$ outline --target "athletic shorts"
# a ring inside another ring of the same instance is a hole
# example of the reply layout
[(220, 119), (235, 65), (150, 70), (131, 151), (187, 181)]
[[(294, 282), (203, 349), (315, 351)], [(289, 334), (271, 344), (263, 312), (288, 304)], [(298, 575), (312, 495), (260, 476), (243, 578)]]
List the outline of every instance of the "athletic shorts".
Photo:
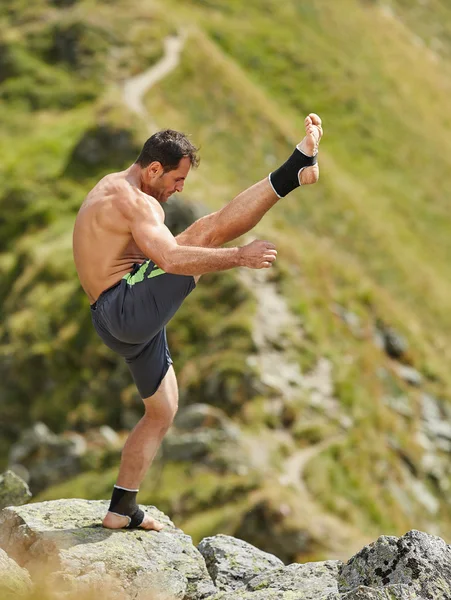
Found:
[(98, 334), (107, 346), (125, 359), (142, 398), (147, 398), (156, 392), (172, 361), (166, 338), (166, 325), (178, 309), (186, 297), (196, 286), (193, 276), (169, 274), (158, 268), (151, 260), (141, 263), (135, 263), (133, 270), (117, 283), (103, 292), (91, 307), (92, 322)]

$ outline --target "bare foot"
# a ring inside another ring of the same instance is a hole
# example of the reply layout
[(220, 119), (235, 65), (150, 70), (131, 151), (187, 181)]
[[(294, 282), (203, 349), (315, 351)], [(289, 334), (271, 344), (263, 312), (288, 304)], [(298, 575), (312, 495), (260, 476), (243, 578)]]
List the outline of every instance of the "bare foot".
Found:
[[(102, 522), (102, 525), (107, 528), (113, 529), (117, 529), (126, 528), (129, 523), (129, 519), (127, 517), (114, 514), (115, 513), (108, 512)], [(164, 525), (160, 523), (146, 514), (143, 521), (139, 527), (146, 530), (152, 530), (159, 531), (163, 529)]]
[[(319, 116), (314, 113), (310, 113), (305, 120), (305, 125), (306, 135), (301, 142), (297, 146), (302, 152), (308, 156), (314, 156), (318, 151), (318, 147), (323, 134), (322, 122)], [(300, 182), (302, 185), (315, 184), (319, 177), (319, 166), (317, 164), (303, 169), (300, 175)]]

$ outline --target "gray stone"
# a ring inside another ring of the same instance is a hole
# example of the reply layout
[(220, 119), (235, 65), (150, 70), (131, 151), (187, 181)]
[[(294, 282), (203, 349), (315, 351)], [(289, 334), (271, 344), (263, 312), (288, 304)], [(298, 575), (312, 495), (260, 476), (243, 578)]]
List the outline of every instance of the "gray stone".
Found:
[(323, 595), (338, 593), (338, 585), (337, 581), (339, 570), (344, 564), (340, 561), (325, 561), (323, 562), (317, 562), (301, 564), (294, 563), (286, 567), (277, 569), (260, 576), (257, 576), (248, 583), (247, 588), (250, 591), (258, 591), (264, 589), (274, 589), (286, 592), (302, 592), (302, 600), (316, 600)]
[(4, 474), (0, 475), (0, 510), (8, 506), (16, 506), (26, 504), (32, 496), (28, 486), (21, 478), (12, 471), (8, 470)]
[(147, 593), (159, 594), (162, 590), (178, 591), (176, 597), (186, 600), (201, 600), (216, 592), (201, 555), (192, 544), (191, 538), (175, 527), (168, 517), (153, 507), (142, 507), (153, 517), (164, 523), (165, 527), (161, 532), (138, 530), (109, 530), (102, 527), (100, 523), (108, 507), (108, 501), (89, 501), (72, 499), (31, 504), (21, 507), (6, 508), (0, 514), (0, 546), (21, 565), (31, 570), (39, 568), (44, 564), (54, 566), (55, 579), (66, 582), (70, 588), (81, 577), (93, 582), (101, 574), (100, 582), (115, 583), (127, 592), (140, 587), (139, 578), (145, 578)]
[(268, 499), (262, 499), (253, 506), (243, 517), (239, 526), (240, 535), (250, 543), (263, 550), (277, 555), (284, 563), (294, 562), (299, 554), (311, 551), (313, 543), (311, 532), (306, 528), (300, 528), (285, 517), (283, 507), (274, 505)]
[(23, 432), (19, 440), (11, 448), (9, 456), (9, 463), (15, 465), (20, 464), (27, 468), (30, 476), (29, 484), (33, 493), (43, 490), (47, 486), (61, 481), (80, 472), (81, 468), (79, 444), (70, 439), (55, 434), (43, 423), (39, 422)]
[(423, 378), (420, 372), (413, 368), (405, 365), (399, 364), (396, 368), (399, 377), (411, 385), (417, 387), (422, 386)]
[(338, 316), (348, 327), (354, 335), (360, 337), (363, 333), (359, 316), (352, 312), (348, 310), (344, 307), (338, 304), (334, 304), (332, 307), (332, 312)]
[(31, 580), (27, 571), (19, 566), (15, 561), (8, 557), (5, 551), (0, 549), (0, 597), (4, 600), (8, 598), (17, 598), (31, 590)]
[(195, 221), (203, 216), (208, 212), (205, 207), (197, 203), (190, 202), (185, 198), (177, 197), (175, 195), (170, 198), (170, 200), (162, 205), (165, 213), (165, 223), (175, 237), (176, 236), (187, 228)]
[(273, 555), (263, 552), (244, 541), (225, 535), (219, 535), (212, 537), (206, 538), (199, 544), (198, 548), (205, 560), (207, 568), (218, 590), (223, 591), (233, 591), (245, 587), (246, 583), (258, 574), (283, 565), (282, 561)]
[[(251, 592), (242, 590), (240, 590), (233, 592), (226, 592), (220, 593), (207, 600), (309, 600), (311, 597), (300, 590), (294, 591), (285, 591), (274, 589), (266, 589), (262, 591)], [(325, 594), (321, 593), (315, 596), (315, 600), (341, 600), (341, 596), (338, 594)]]
[(338, 592), (338, 585), (337, 580), (340, 568), (344, 565), (339, 561), (327, 561), (323, 562), (300, 564), (293, 564), (286, 567), (279, 567), (268, 571), (251, 579), (244, 589), (237, 589), (233, 592), (221, 593), (208, 600), (340, 600), (341, 596)]
[(375, 542), (365, 547), (347, 562), (341, 571), (339, 579), (339, 592), (348, 592), (362, 585), (370, 587), (379, 588), (389, 585), (397, 584), (411, 585), (414, 592), (422, 596), (436, 600), (447, 600), (451, 595), (451, 548), (440, 538), (413, 529), (401, 538), (382, 536)]
[(408, 344), (405, 338), (400, 334), (392, 328), (386, 328), (383, 332), (384, 340), (384, 344), (385, 350), (389, 356), (395, 359), (399, 359), (403, 357), (408, 350)]
[(175, 418), (174, 425), (178, 430), (187, 431), (193, 431), (201, 428), (222, 430), (227, 433), (230, 437), (235, 438), (239, 437), (239, 429), (227, 415), (220, 409), (206, 404), (196, 403), (181, 409)]
[(90, 443), (103, 448), (114, 448), (123, 445), (120, 437), (110, 426), (104, 425), (96, 429), (90, 429), (86, 434), (86, 440)]
[(412, 588), (407, 585), (391, 585), (377, 589), (364, 586), (360, 586), (353, 590), (340, 596), (340, 600), (423, 600)]

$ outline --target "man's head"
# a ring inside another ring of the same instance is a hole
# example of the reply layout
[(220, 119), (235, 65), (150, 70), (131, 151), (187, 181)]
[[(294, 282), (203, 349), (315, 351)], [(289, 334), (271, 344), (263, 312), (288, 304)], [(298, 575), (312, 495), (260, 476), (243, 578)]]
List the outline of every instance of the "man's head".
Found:
[(197, 155), (197, 149), (184, 134), (173, 130), (164, 130), (154, 134), (146, 141), (136, 162), (141, 168), (142, 190), (154, 197), (160, 202), (166, 202), (170, 195), (183, 190), (184, 182), (191, 168), (198, 167), (199, 159)]

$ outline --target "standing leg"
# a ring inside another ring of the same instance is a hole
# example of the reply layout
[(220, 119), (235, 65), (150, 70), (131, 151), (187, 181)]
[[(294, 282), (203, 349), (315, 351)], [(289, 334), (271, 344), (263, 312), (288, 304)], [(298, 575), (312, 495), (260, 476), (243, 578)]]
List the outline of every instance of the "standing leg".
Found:
[[(277, 203), (280, 198), (275, 192), (268, 179), (264, 179), (242, 192), (223, 208), (216, 212), (201, 218), (194, 223), (183, 232), (177, 236), (178, 245), (211, 247), (219, 247), (251, 230), (261, 219), (268, 210)], [(305, 118), (306, 135), (299, 146), (303, 153), (309, 156), (316, 154), (317, 148), (322, 135), (322, 128), (321, 119), (316, 115), (312, 114)], [(319, 172), (317, 165), (304, 169), (300, 175), (300, 183), (305, 184), (316, 183)]]
[[(145, 414), (130, 433), (123, 449), (119, 474), (116, 485), (120, 488), (130, 491), (137, 491), (145, 475), (153, 460), (165, 434), (171, 425), (178, 408), (178, 389), (174, 369), (170, 366), (156, 393), (152, 396), (143, 400), (145, 407)], [(105, 527), (116, 529), (126, 527), (129, 522), (128, 518), (109, 511), (103, 521)], [(141, 525), (142, 528), (158, 530), (162, 529), (162, 525), (147, 515)]]

